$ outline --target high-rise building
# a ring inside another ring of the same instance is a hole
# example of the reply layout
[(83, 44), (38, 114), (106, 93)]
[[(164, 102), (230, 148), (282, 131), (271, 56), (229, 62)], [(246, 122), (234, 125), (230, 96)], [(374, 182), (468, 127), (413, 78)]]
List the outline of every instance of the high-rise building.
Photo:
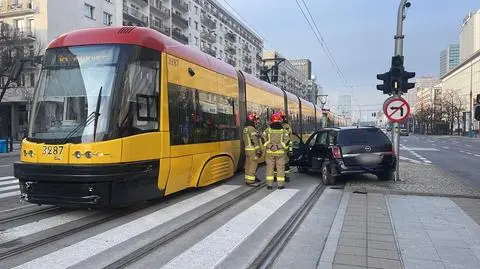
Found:
[[(0, 0), (0, 30), (13, 29), (22, 35), (26, 52), (32, 51), (35, 45), (42, 44), (44, 49), (49, 42), (62, 33), (84, 28), (125, 25), (150, 27), (184, 44), (193, 46), (246, 72), (259, 76), (262, 63), (263, 40), (255, 33), (219, 4), (217, 0), (88, 0), (81, 1), (73, 0)], [(13, 138), (18, 140), (21, 136), (21, 129), (27, 125), (28, 111), (27, 104), (36, 82), (38, 69), (25, 69), (20, 80), (20, 88), (8, 90), (0, 107), (0, 115), (9, 120), (7, 125), (4, 118), (0, 124), (0, 138), (7, 135), (7, 126), (12, 122), (20, 124), (12, 125)], [(0, 77), (0, 87), (4, 82)]]
[(352, 111), (352, 105), (351, 103), (352, 95), (348, 94), (343, 94), (345, 95), (339, 95), (338, 99), (337, 108), (337, 113), (341, 116), (347, 117), (351, 117)]
[(478, 11), (473, 12), (469, 12), (465, 18), (464, 17), (463, 23), (461, 27), (460, 38), (460, 62), (462, 62), (469, 58), (479, 50), (480, 50), (480, 9), (476, 10)]
[(313, 84), (310, 91), (307, 86), (309, 82), (309, 78), (299, 69), (295, 66), (289, 61), (285, 60), (279, 63), (279, 61), (274, 59), (284, 58), (281, 54), (273, 50), (269, 51), (264, 51), (263, 56), (263, 60), (265, 65), (267, 69), (272, 69), (270, 74), (272, 83), (282, 89), (290, 92), (300, 97), (313, 103), (315, 103), (315, 98), (312, 99), (312, 94), (308, 92), (313, 91)]
[(445, 49), (441, 51), (440, 56), (440, 77), (444, 75), (452, 69), (459, 64), (460, 57), (460, 53), (459, 44), (451, 44)]
[(310, 60), (308, 59), (292, 59), (294, 60), (289, 60), (289, 62), (303, 73), (308, 79), (312, 79), (312, 64)]

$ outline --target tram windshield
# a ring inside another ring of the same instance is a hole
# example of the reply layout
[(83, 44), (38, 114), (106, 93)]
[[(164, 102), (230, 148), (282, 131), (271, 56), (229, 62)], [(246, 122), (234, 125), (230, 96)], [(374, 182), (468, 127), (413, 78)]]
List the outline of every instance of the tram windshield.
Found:
[(158, 130), (159, 97), (159, 74), (160, 52), (132, 45), (93, 45), (87, 46), (64, 47), (46, 50), (39, 81), (35, 93), (30, 124), (28, 140), (37, 142), (54, 143), (82, 143), (108, 140), (145, 132)]

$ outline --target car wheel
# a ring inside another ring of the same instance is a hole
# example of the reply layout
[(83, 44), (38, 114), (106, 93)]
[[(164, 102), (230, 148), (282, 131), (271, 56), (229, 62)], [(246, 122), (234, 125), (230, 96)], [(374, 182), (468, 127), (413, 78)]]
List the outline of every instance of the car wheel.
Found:
[(322, 173), (321, 171), (322, 176), (322, 180), (325, 185), (334, 185), (336, 180), (334, 179), (336, 178), (331, 175), (330, 170), (328, 164), (329, 164), (327, 160), (327, 162), (323, 162), (322, 167)]
[(308, 168), (304, 166), (298, 166), (297, 168), (299, 173), (306, 173), (308, 172)]
[(394, 179), (395, 174), (394, 171), (390, 171), (380, 174), (377, 176), (379, 180), (386, 181), (393, 181)]

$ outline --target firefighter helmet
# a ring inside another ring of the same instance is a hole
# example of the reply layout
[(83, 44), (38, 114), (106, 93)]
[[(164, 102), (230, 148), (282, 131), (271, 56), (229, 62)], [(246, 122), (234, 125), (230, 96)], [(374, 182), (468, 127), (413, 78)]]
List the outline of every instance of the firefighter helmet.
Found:
[(270, 122), (271, 123), (279, 123), (283, 121), (282, 117), (281, 117), (280, 113), (274, 113), (271, 115)]
[(281, 112), (278, 112), (281, 118), (285, 121), (287, 116), (286, 115), (283, 111), (279, 111)]
[(259, 120), (259, 118), (255, 112), (250, 112), (252, 113), (248, 114), (247, 119), (252, 122), (257, 123)]

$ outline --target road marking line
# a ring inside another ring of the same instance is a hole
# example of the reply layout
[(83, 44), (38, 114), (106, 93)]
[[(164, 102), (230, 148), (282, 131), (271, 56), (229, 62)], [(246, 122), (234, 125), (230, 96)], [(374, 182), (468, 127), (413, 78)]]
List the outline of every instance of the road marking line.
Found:
[(9, 167), (13, 165), (11, 164), (7, 164), (9, 165), (0, 165), (0, 168), (5, 167)]
[(0, 177), (0, 181), (10, 180), (16, 178), (12, 176), (3, 176), (5, 177)]
[(31, 207), (38, 207), (38, 205), (30, 204), (28, 205), (26, 205), (18, 207), (8, 209), (0, 211), (0, 214), (2, 214), (18, 210)]
[(19, 189), (19, 186), (17, 185), (13, 186), (9, 186), (0, 188), (0, 192), (4, 191), (11, 190)]
[(460, 150), (459, 152), (461, 153), (465, 153), (465, 151)]
[(400, 159), (403, 160), (409, 161), (417, 164), (421, 164), (422, 162), (409, 158), (401, 156), (400, 155)]
[(8, 242), (14, 240), (43, 231), (71, 222), (93, 215), (98, 212), (90, 211), (73, 211), (75, 212), (70, 212), (59, 215), (54, 216), (37, 221), (14, 227), (0, 232), (0, 243)]
[(7, 181), (0, 181), (0, 186), (3, 186), (13, 184), (18, 183), (18, 180), (9, 180)]
[(449, 148), (448, 146), (442, 146), (442, 148), (446, 149), (450, 149)]
[(480, 155), (479, 154), (475, 154), (476, 157), (480, 157)]
[(3, 198), (5, 198), (15, 196), (20, 195), (20, 191), (14, 191), (16, 192), (0, 193), (0, 199)]
[(219, 264), (238, 246), (247, 238), (256, 231), (256, 229), (280, 208), (284, 204), (292, 198), (299, 191), (294, 189), (276, 190), (264, 198), (232, 219), (202, 240), (194, 245), (184, 252), (173, 259), (161, 268), (163, 269), (190, 268), (214, 268)]
[(471, 155), (472, 155), (474, 154), (470, 152), (466, 152), (466, 154)]
[(230, 192), (241, 187), (238, 185), (222, 185), (220, 186), (195, 196), (139, 218), (96, 235), (74, 244), (28, 262), (18, 266), (17, 269), (36, 268), (64, 268), (72, 266), (81, 262), (110, 248), (122, 243), (143, 233), (178, 217), (203, 205), (229, 193)]

